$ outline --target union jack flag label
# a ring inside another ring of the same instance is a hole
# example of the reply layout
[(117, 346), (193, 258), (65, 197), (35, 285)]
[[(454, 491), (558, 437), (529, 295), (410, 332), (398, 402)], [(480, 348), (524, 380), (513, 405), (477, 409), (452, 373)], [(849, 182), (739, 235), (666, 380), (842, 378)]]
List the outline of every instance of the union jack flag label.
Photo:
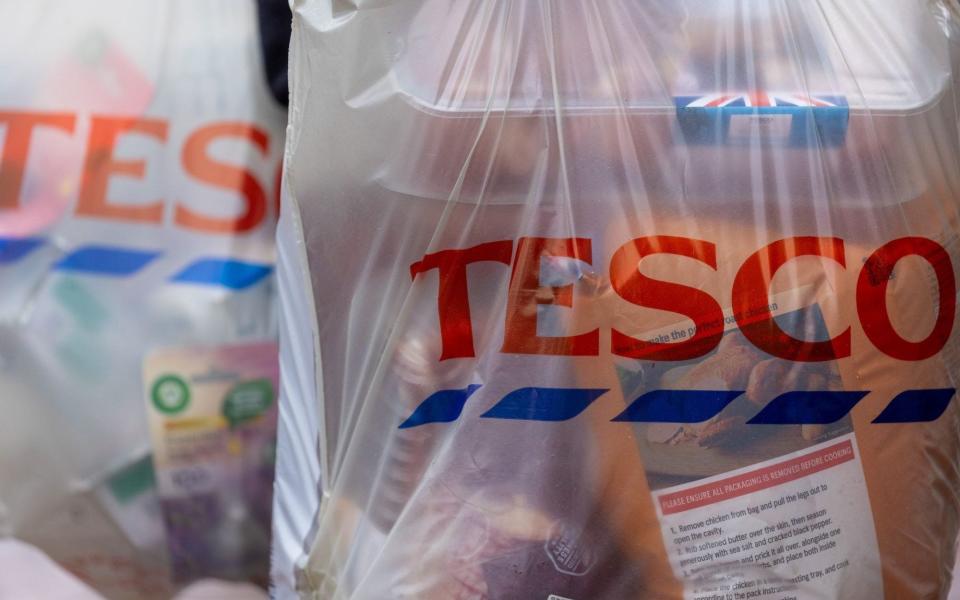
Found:
[(723, 144), (759, 141), (763, 143), (781, 143), (792, 146), (839, 146), (844, 143), (848, 126), (849, 105), (845, 97), (836, 95), (809, 94), (793, 92), (776, 93), (760, 91), (749, 93), (715, 93), (697, 96), (679, 96), (675, 98), (678, 122), (686, 142), (690, 144)]
[(755, 92), (738, 94), (728, 93), (717, 93), (700, 96), (682, 96), (676, 98), (677, 108), (771, 108), (775, 107), (788, 108), (817, 108), (848, 107), (845, 97), (833, 95), (808, 95), (800, 93), (777, 93)]

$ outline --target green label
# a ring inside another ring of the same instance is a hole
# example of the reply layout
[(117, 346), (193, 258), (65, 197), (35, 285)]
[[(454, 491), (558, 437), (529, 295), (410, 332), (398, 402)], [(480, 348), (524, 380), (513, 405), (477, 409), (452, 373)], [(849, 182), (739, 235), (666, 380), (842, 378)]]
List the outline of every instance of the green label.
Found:
[(168, 414), (175, 414), (181, 412), (188, 406), (190, 399), (190, 394), (189, 387), (183, 379), (175, 375), (164, 375), (157, 379), (153, 385), (151, 394), (153, 405), (161, 412)]
[(227, 395), (224, 401), (222, 413), (232, 427), (257, 418), (266, 412), (270, 407), (273, 401), (274, 392), (272, 383), (268, 378), (241, 383), (234, 387)]
[(122, 504), (126, 503), (155, 486), (155, 476), (152, 457), (148, 455), (111, 476), (107, 483), (115, 499)]

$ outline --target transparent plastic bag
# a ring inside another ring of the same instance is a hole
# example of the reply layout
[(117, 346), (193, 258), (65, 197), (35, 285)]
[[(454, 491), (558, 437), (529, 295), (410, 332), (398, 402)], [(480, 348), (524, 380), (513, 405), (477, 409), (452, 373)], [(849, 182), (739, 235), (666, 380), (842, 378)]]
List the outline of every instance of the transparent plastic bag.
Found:
[(275, 529), (295, 538), (278, 540), (273, 577), (305, 597), (359, 600), (393, 598), (890, 598), (943, 596), (948, 589), (957, 529), (958, 416), (955, 404), (958, 133), (955, 8), (944, 2), (677, 0), (654, 2), (306, 2), (296, 3), (291, 58), (291, 124), (287, 143), (281, 293), (290, 308), (282, 327), (284, 383)]
[(0, 394), (5, 413), (0, 426), (0, 531), (36, 545), (110, 597), (170, 597), (162, 524), (153, 484), (142, 372), (146, 354), (157, 347), (223, 344), (275, 336), (275, 291), (272, 278), (277, 186), (285, 112), (272, 100), (263, 81), (254, 3), (216, 0), (180, 2), (43, 0), (0, 5), (0, 288)]

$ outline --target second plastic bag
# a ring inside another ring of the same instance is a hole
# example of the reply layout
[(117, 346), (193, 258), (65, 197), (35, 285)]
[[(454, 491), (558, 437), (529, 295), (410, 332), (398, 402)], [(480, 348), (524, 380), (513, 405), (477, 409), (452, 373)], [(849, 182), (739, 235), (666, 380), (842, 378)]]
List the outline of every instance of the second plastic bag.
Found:
[[(146, 356), (157, 348), (211, 346), (272, 338), (276, 334), (273, 270), (276, 190), (285, 114), (266, 91), (258, 51), (255, 3), (217, 0), (41, 0), (33, 3), (0, 3), (0, 379), (0, 535), (17, 537), (38, 547), (110, 598), (169, 598), (175, 591), (168, 572), (164, 520), (154, 484), (143, 377)], [(201, 524), (214, 529), (213, 518)]]

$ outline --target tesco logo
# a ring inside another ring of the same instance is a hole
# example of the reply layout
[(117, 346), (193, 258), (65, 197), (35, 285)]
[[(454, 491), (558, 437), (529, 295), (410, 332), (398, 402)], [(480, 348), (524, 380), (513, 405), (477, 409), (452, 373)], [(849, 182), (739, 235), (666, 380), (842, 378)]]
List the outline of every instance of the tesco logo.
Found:
[[(233, 192), (241, 200), (239, 210), (227, 215), (201, 210), (185, 199), (161, 198), (135, 203), (109, 197), (108, 190), (115, 179), (144, 180), (149, 165), (143, 157), (120, 158), (116, 147), (129, 136), (161, 149), (170, 143), (171, 121), (161, 118), (96, 114), (89, 117), (88, 133), (79, 168), (79, 183), (73, 214), (78, 217), (134, 224), (163, 225), (167, 217), (175, 227), (197, 233), (217, 235), (232, 235), (251, 231), (268, 222), (271, 210), (278, 213), (280, 168), (275, 171), (272, 189), (261, 181), (248, 165), (232, 164), (217, 157), (213, 147), (226, 141), (245, 145), (258, 163), (268, 161), (271, 140), (267, 131), (255, 123), (239, 121), (217, 121), (204, 124), (188, 132), (179, 148), (179, 167), (190, 180), (218, 190)], [(0, 166), (0, 212), (32, 210), (31, 202), (22, 202), (25, 176), (29, 171), (28, 162), (36, 133), (54, 134), (69, 146), (80, 121), (79, 114), (0, 110), (0, 131), (4, 132)], [(65, 143), (51, 144), (47, 148), (65, 148)]]
[[(574, 284), (554, 286), (541, 283), (541, 263), (544, 257), (572, 258), (592, 265), (591, 239), (525, 237), (517, 241), (495, 241), (463, 249), (451, 249), (425, 255), (409, 267), (413, 279), (432, 270), (438, 272), (437, 306), (442, 347), (438, 361), (475, 357), (467, 266), (479, 262), (500, 263), (511, 268), (501, 353), (513, 354), (587, 357), (600, 355), (600, 328), (589, 329), (566, 337), (538, 336), (537, 307), (555, 305), (574, 309)], [(938, 243), (925, 237), (903, 237), (874, 249), (856, 274), (856, 315), (869, 341), (879, 352), (899, 361), (923, 361), (940, 353), (953, 333), (956, 307), (956, 282), (950, 254)], [(717, 246), (709, 241), (677, 236), (647, 236), (630, 240), (614, 251), (607, 270), (611, 289), (623, 300), (637, 306), (676, 313), (695, 323), (681, 342), (662, 336), (645, 341), (611, 327), (609, 352), (614, 356), (651, 361), (686, 361), (703, 357), (717, 348), (732, 317), (726, 317), (717, 298), (698, 288), (645, 276), (640, 270), (641, 263), (663, 255), (685, 256), (717, 270)], [(757, 250), (741, 263), (732, 282), (729, 300), (736, 326), (747, 340), (764, 353), (783, 360), (812, 363), (844, 359), (852, 355), (852, 329), (849, 325), (829, 340), (818, 341), (798, 339), (782, 329), (774, 318), (770, 295), (771, 282), (779, 270), (798, 257), (821, 257), (848, 271), (844, 239), (808, 236), (779, 239)], [(908, 257), (918, 257), (931, 266), (936, 280), (938, 301), (930, 307), (937, 312), (932, 330), (922, 340), (907, 339), (894, 328), (886, 293), (898, 262)], [(647, 391), (611, 420), (622, 422), (699, 423), (716, 416), (744, 390), (681, 390), (659, 389)], [(484, 413), (481, 418), (558, 421), (574, 418), (609, 390), (595, 389), (532, 387), (509, 392)], [(777, 395), (747, 423), (753, 424), (829, 424), (845, 417), (870, 391), (800, 390)], [(955, 393), (955, 389), (910, 389), (895, 396), (873, 423), (910, 423), (935, 421), (942, 415)], [(457, 420), (467, 400), (482, 387), (478, 384), (459, 389), (440, 390), (429, 397), (399, 426), (405, 428)]]
[[(599, 356), (600, 332), (598, 328), (567, 337), (546, 337), (537, 335), (537, 306), (550, 305), (573, 307), (573, 285), (547, 286), (540, 282), (541, 259), (546, 256), (571, 258), (592, 264), (592, 246), (590, 238), (520, 238), (514, 255), (512, 240), (495, 241), (464, 249), (454, 249), (428, 254), (410, 266), (412, 278), (435, 269), (439, 276), (437, 299), (442, 345), (440, 360), (475, 357), (468, 290), (467, 266), (479, 262), (501, 263), (511, 267), (502, 353), (568, 356)], [(856, 280), (856, 311), (867, 337), (877, 349), (892, 358), (904, 361), (923, 361), (941, 352), (954, 327), (957, 289), (953, 266), (947, 251), (935, 241), (921, 237), (906, 237), (893, 240), (876, 249), (864, 263)], [(676, 313), (694, 321), (694, 331), (684, 342), (642, 341), (614, 328), (610, 333), (612, 355), (655, 361), (683, 361), (705, 356), (717, 347), (724, 332), (724, 313), (717, 299), (702, 290), (674, 282), (657, 280), (643, 275), (638, 268), (643, 261), (656, 259), (657, 254), (688, 257), (717, 270), (717, 246), (709, 241), (673, 236), (652, 236), (633, 239), (619, 247), (612, 256), (608, 271), (611, 287), (619, 297), (634, 305)], [(770, 310), (769, 289), (774, 276), (785, 265), (798, 257), (813, 256), (830, 260), (847, 270), (844, 239), (829, 237), (795, 237), (778, 240), (756, 251), (742, 263), (733, 281), (730, 300), (738, 328), (754, 346), (773, 357), (800, 362), (832, 361), (852, 356), (850, 326), (828, 341), (810, 341), (794, 338), (778, 326)], [(887, 289), (896, 264), (911, 255), (922, 258), (933, 268), (938, 286), (937, 316), (933, 330), (919, 342), (906, 339), (895, 330), (888, 308)]]

